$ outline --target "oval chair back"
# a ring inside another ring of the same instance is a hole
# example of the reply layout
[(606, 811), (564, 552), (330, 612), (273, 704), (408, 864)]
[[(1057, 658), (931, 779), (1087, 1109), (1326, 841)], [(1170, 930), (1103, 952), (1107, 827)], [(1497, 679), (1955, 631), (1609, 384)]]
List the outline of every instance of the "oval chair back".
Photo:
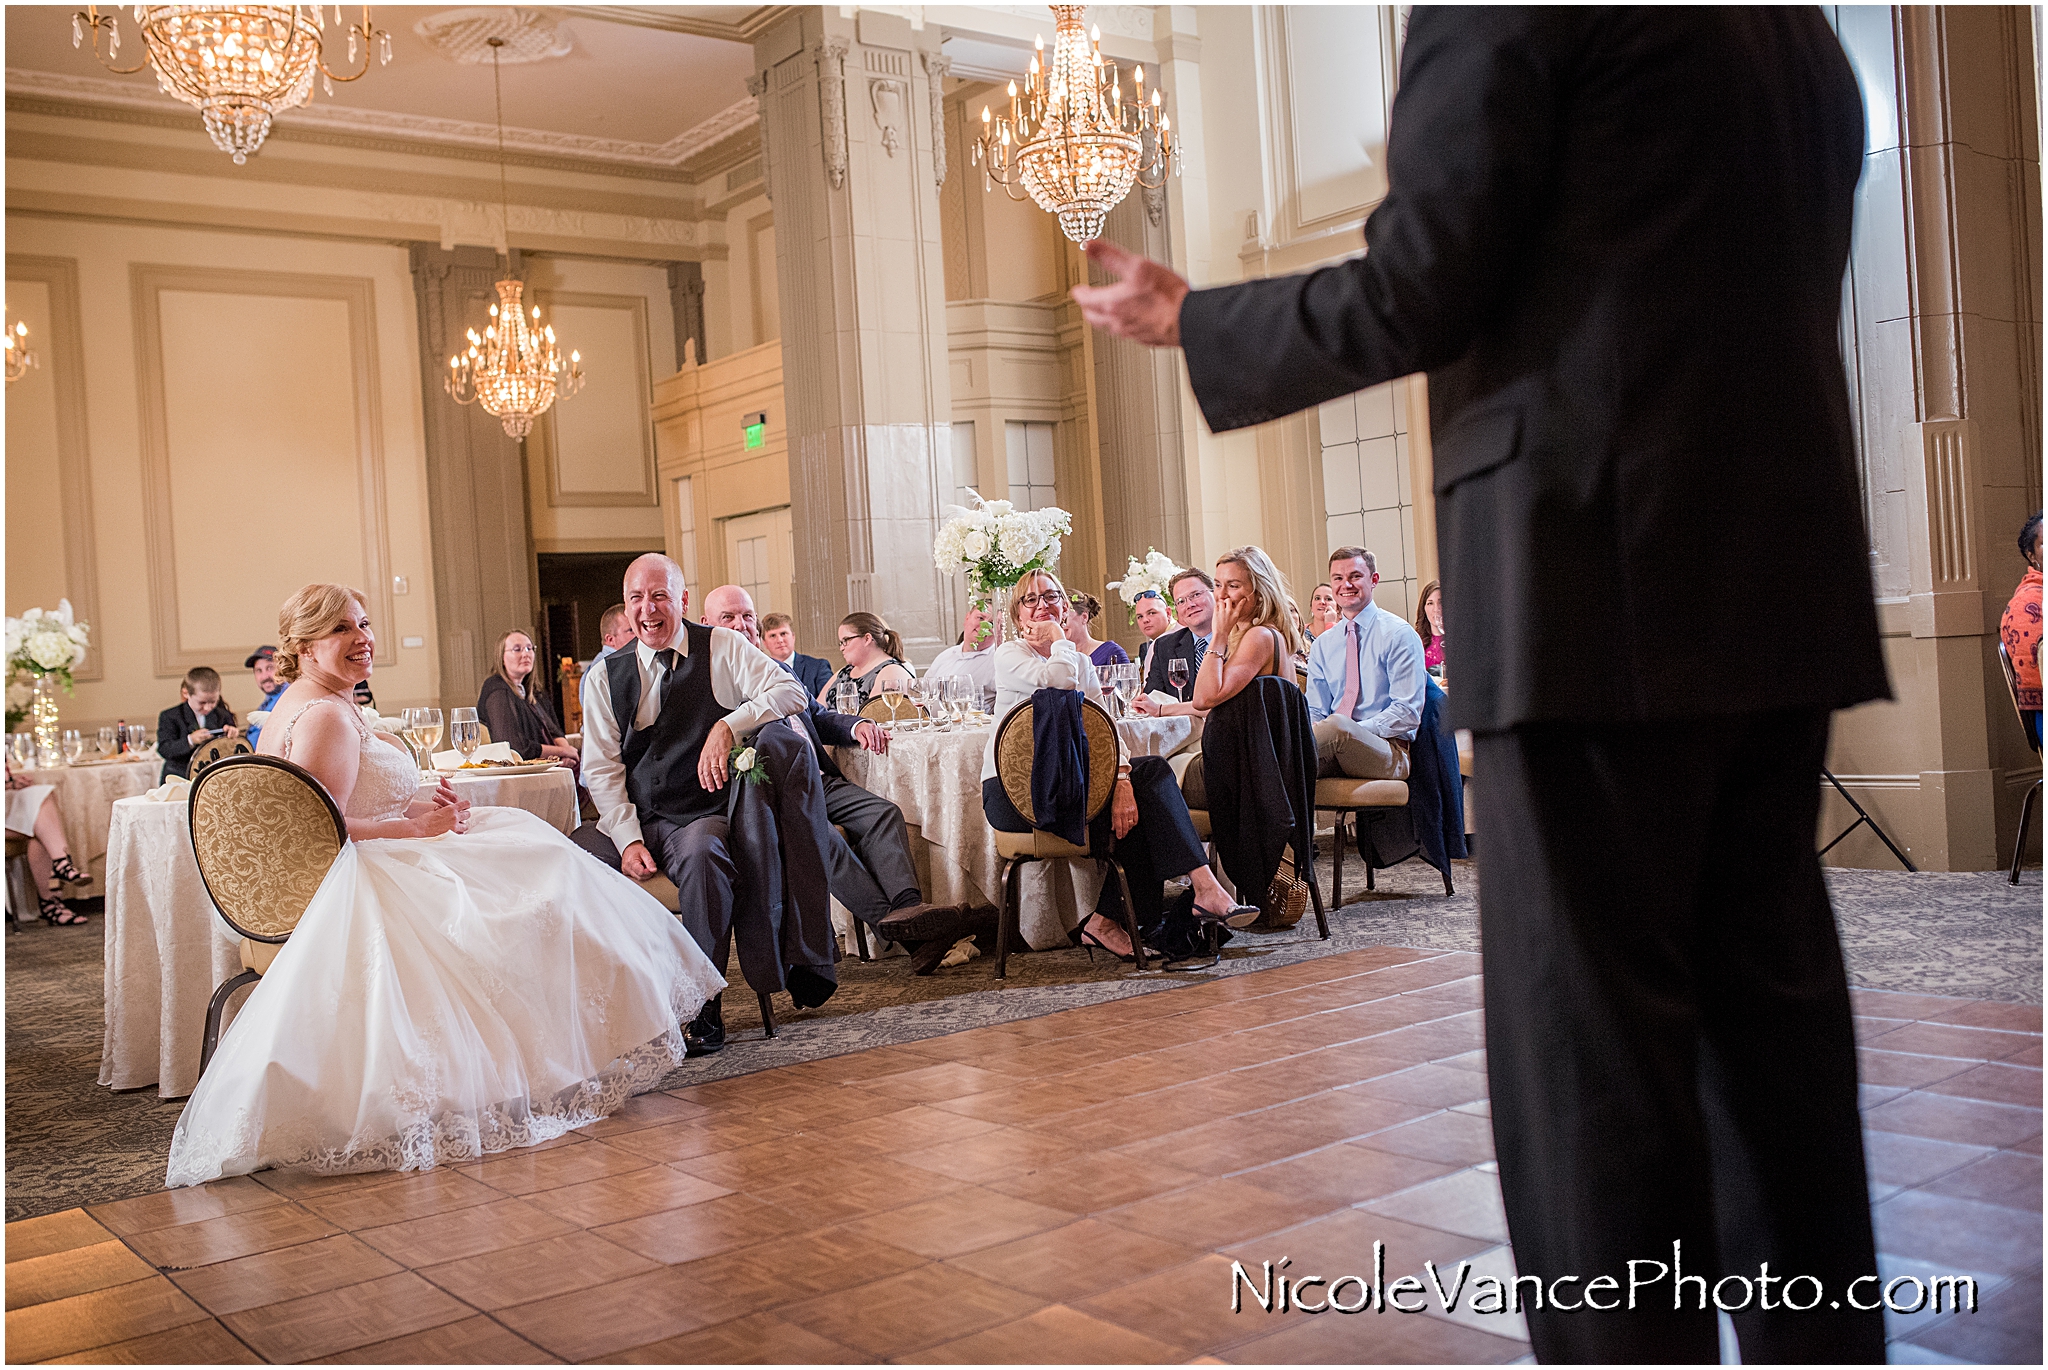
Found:
[[(1004, 858), (994, 976), (1004, 979), (1012, 926), (1019, 918), (1019, 873), (1024, 862), (1045, 859), (1090, 859), (1106, 864), (1121, 886), (1126, 927), (1141, 971), (1148, 968), (1125, 872), (1112, 850), (1096, 850), (1092, 840), (1086, 847), (1075, 847), (1047, 833), (1035, 831), (1027, 834), (996, 832), (997, 850)], [(1035, 754), (1034, 705), (1028, 701), (1009, 712), (998, 729), (995, 746), (998, 777), (1010, 802), (1027, 821), (1037, 822), (1031, 794), (1031, 777)], [(1117, 776), (1119, 746), (1115, 723), (1099, 704), (1083, 699), (1082, 719), (1089, 750), (1089, 784), (1085, 814), (1090, 824), (1108, 807)]]
[(898, 696), (900, 703), (892, 710), (886, 697), (879, 690), (860, 711), (859, 717), (879, 723), (886, 723), (919, 719), (925, 717), (924, 709), (906, 696)]
[(204, 770), (229, 757), (253, 754), (255, 748), (243, 737), (218, 737), (210, 740), (195, 748), (190, 757), (188, 767), (188, 776), (195, 778)]
[(220, 1019), (233, 990), (258, 979), (291, 934), (348, 839), (345, 819), (327, 791), (303, 768), (277, 757), (247, 754), (225, 758), (195, 773), (188, 799), (188, 815), (195, 860), (207, 892), (223, 919), (242, 939), (243, 972), (218, 987), (209, 1006), (201, 1062), (202, 1074), (218, 1040)]

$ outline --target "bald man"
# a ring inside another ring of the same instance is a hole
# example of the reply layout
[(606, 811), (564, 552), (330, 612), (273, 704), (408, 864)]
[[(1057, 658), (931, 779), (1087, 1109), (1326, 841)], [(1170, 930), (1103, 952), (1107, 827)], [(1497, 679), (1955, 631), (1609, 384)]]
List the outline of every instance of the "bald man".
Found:
[[(889, 737), (875, 722), (837, 713), (811, 698), (804, 712), (790, 718), (809, 739), (823, 777), (827, 819), (846, 835), (835, 834), (826, 854), (831, 894), (856, 917), (871, 926), (882, 940), (900, 943), (910, 952), (914, 974), (929, 975), (959, 939), (974, 935), (983, 921), (994, 932), (993, 916), (981, 920), (967, 906), (930, 904), (923, 900), (902, 815), (896, 805), (845, 778), (826, 746), (859, 746), (876, 753), (886, 752)], [(761, 637), (754, 602), (744, 587), (725, 584), (705, 595), (704, 622), (731, 630), (759, 645)], [(795, 674), (787, 661), (781, 667)]]
[[(687, 622), (688, 592), (680, 566), (664, 555), (648, 554), (631, 563), (624, 579), (626, 611), (637, 642), (593, 663), (583, 734), (583, 777), (600, 817), (571, 834), (579, 846), (638, 881), (663, 873), (678, 887), (681, 919), (705, 953), (715, 959), (732, 922), (735, 861), (728, 846), (725, 789), (735, 742), (768, 722), (802, 712), (808, 699), (800, 683), (738, 632)], [(724, 1040), (721, 1003), (715, 997), (685, 1032), (690, 1056), (721, 1050)]]

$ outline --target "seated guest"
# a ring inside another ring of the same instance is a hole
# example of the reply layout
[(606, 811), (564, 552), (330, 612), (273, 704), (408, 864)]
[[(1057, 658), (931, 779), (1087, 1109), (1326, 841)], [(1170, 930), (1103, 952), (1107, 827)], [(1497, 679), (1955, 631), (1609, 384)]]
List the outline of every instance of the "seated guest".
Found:
[(509, 744), (522, 759), (532, 761), (554, 756), (573, 769), (580, 764), (580, 752), (568, 743), (549, 694), (537, 688), (536, 648), (530, 635), (516, 628), (503, 635), (494, 654), (493, 665), (482, 686), (477, 706), (478, 715), (494, 742)]
[[(1257, 907), (1237, 905), (1214, 878), (1170, 767), (1161, 757), (1128, 758), (1119, 743), (1118, 771), (1110, 803), (1089, 831), (1097, 851), (1113, 848), (1128, 877), (1138, 925), (1156, 946), (1155, 930), (1166, 929), (1161, 890), (1165, 880), (1186, 877), (1193, 883), (1193, 919), (1243, 928), (1258, 917)], [(1014, 639), (996, 649), (996, 728), (991, 730), (981, 773), (985, 819), (996, 831), (1029, 832), (1033, 826), (1014, 806), (997, 775), (996, 742), (1002, 720), (1041, 689), (1074, 690), (1099, 703), (1102, 696), (1093, 666), (1067, 639), (1063, 622), (1071, 610), (1065, 589), (1054, 574), (1038, 570), (1018, 583), (1009, 606)], [(1124, 929), (1106, 913), (1119, 897), (1114, 879), (1107, 881), (1095, 912), (1079, 931), (1082, 944), (1128, 960), (1135, 956)], [(1167, 948), (1178, 955), (1187, 955), (1191, 946)]]
[(1133, 607), (1135, 622), (1145, 640), (1139, 659), (1141, 681), (1149, 676), (1150, 660), (1158, 638), (1178, 627), (1162, 596), (1155, 591), (1147, 591), (1140, 595)]
[(290, 683), (264, 733), (264, 753), (301, 766), (342, 811), (348, 835), (282, 951), (254, 986), (177, 1120), (165, 1183), (174, 1188), (270, 1167), (330, 1173), (422, 1169), (548, 1141), (614, 1113), (630, 1095), (655, 1088), (686, 1055), (681, 1024), (724, 983), (686, 931), (643, 889), (586, 859), (550, 824), (517, 807), (470, 808), (444, 781), (423, 793), (414, 759), (394, 741), (372, 733), (352, 703), (353, 684), (369, 672), (374, 640), (360, 594), (344, 585), (309, 584), (280, 609), (279, 673)]
[(217, 736), (234, 737), (240, 735), (233, 712), (221, 701), (221, 683), (219, 673), (211, 667), (199, 666), (188, 671), (181, 685), (181, 703), (159, 713), (158, 753), (164, 760), (163, 776), (187, 777), (191, 754), (197, 746)]
[[(1211, 641), (1214, 606), (1212, 579), (1207, 573), (1193, 567), (1180, 571), (1168, 588), (1175, 601), (1175, 616), (1183, 626), (1163, 635), (1154, 644), (1149, 668), (1143, 683), (1144, 693), (1133, 704), (1134, 713), (1151, 716), (1200, 715), (1201, 711), (1191, 704), (1194, 684)], [(1186, 683), (1176, 688), (1172, 682), (1171, 663), (1177, 659), (1186, 662)], [(1180, 702), (1163, 705), (1145, 697), (1155, 691), (1176, 695)]]
[(1371, 602), (1379, 578), (1373, 553), (1361, 547), (1341, 547), (1331, 554), (1331, 581), (1340, 615), (1339, 625), (1321, 635), (1311, 649), (1307, 694), (1317, 740), (1319, 775), (1404, 779), (1410, 774), (1409, 747), (1421, 720), (1426, 683), (1421, 640), (1407, 621)]
[(819, 695), (833, 674), (829, 662), (797, 651), (796, 637), (792, 619), (788, 614), (771, 613), (760, 620), (761, 647), (773, 658), (790, 670), (814, 698)]
[(1065, 629), (1069, 641), (1098, 668), (1107, 665), (1129, 663), (1129, 656), (1120, 645), (1112, 641), (1101, 641), (1092, 637), (1089, 627), (1091, 621), (1100, 614), (1102, 606), (1099, 600), (1092, 595), (1076, 592), (1070, 596), (1071, 609)]
[[(1206, 713), (1239, 693), (1255, 678), (1268, 674), (1291, 682), (1295, 681), (1294, 658), (1299, 647), (1298, 610), (1291, 614), (1281, 606), (1293, 607), (1280, 574), (1264, 550), (1252, 544), (1226, 553), (1216, 564), (1213, 627), (1216, 645), (1206, 655), (1194, 689), (1193, 705)], [(1191, 810), (1208, 808), (1202, 757), (1196, 756), (1182, 777), (1182, 789)]]
[[(601, 649), (592, 660), (591, 665), (606, 658), (634, 640), (632, 627), (625, 604), (621, 603), (609, 607), (601, 614), (599, 622)], [(591, 671), (586, 669), (579, 684), (580, 714), (587, 718), (591, 707)]]
[(816, 695), (820, 702), (836, 706), (834, 697), (841, 683), (850, 681), (857, 687), (860, 707), (864, 708), (875, 695), (889, 688), (899, 688), (913, 677), (903, 658), (901, 639), (879, 616), (861, 610), (842, 618), (838, 630), (839, 649), (847, 664)]
[[(664, 555), (649, 552), (629, 564), (623, 587), (638, 643), (592, 664), (592, 707), (584, 720), (582, 776), (601, 817), (576, 829), (571, 837), (585, 851), (639, 881), (662, 873), (678, 888), (681, 920), (705, 955), (715, 957), (733, 921), (735, 860), (727, 841), (726, 786), (737, 741), (771, 720), (804, 712), (805, 692), (786, 670), (736, 632), (687, 622), (688, 593), (680, 566)], [(722, 1007), (714, 996), (688, 1029), (690, 1055), (708, 1054), (724, 1046)]]
[[(889, 737), (878, 723), (835, 712), (813, 698), (805, 711), (788, 719), (809, 739), (823, 778), (827, 820), (845, 833), (835, 833), (827, 853), (827, 875), (832, 896), (885, 940), (902, 944), (911, 955), (914, 973), (928, 976), (958, 940), (974, 935), (977, 925), (965, 906), (927, 904), (922, 897), (902, 813), (895, 804), (845, 779), (828, 747), (857, 745), (879, 755), (887, 752)], [(759, 646), (761, 635), (751, 597), (743, 587), (726, 584), (705, 595), (705, 623), (730, 629)]]
[(2019, 546), (2028, 566), (2001, 618), (2000, 637), (2013, 664), (2018, 682), (2016, 696), (2030, 741), (2038, 748), (2041, 738), (2042, 679), (2038, 654), (2042, 635), (2042, 515), (2038, 512), (2027, 519), (2019, 533)]
[(1308, 632), (1298, 604), (1291, 595), (1286, 595), (1285, 601), (1289, 619), (1295, 630), (1297, 645), (1294, 656), (1297, 673), (1301, 678), (1305, 679), (1307, 664), (1307, 650), (1313, 639)]
[(59, 898), (66, 885), (91, 885), (92, 877), (74, 865), (70, 858), (55, 786), (32, 784), (27, 776), (18, 774), (9, 760), (6, 771), (7, 799), (6, 827), (10, 833), (29, 838), (27, 858), (36, 885), (40, 915), (45, 923), (61, 926), (85, 925), (89, 920), (85, 914), (74, 911)]
[(1327, 582), (1316, 585), (1312, 594), (1311, 609), (1306, 628), (1307, 635), (1311, 641), (1337, 623), (1339, 617), (1333, 589)]
[[(252, 670), (255, 686), (262, 692), (263, 698), (256, 711), (268, 712), (287, 687), (287, 683), (277, 678), (274, 661), (276, 650), (275, 646), (267, 645), (261, 647), (245, 660), (245, 668)], [(247, 737), (253, 747), (259, 745), (260, 724), (252, 724), (247, 730)]]
[(970, 603), (959, 642), (939, 653), (925, 673), (927, 679), (954, 676), (969, 678), (976, 691), (984, 693), (993, 689), (994, 650), (999, 643), (995, 621), (990, 610)]
[(1424, 646), (1424, 666), (1432, 676), (1442, 676), (1444, 666), (1444, 632), (1441, 585), (1438, 580), (1429, 580), (1423, 588), (1414, 627)]

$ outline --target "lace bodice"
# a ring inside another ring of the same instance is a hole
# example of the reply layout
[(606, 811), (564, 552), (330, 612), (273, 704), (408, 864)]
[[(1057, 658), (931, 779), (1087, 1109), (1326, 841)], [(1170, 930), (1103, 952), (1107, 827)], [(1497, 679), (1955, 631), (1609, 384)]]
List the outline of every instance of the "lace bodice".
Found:
[(333, 698), (318, 699), (300, 709), (286, 724), (280, 756), (290, 760), (293, 727), (312, 709), (330, 705), (345, 711), (359, 736), (359, 767), (354, 787), (345, 810), (346, 818), (374, 820), (400, 818), (419, 790), (418, 773), (406, 752), (372, 734), (355, 705)]

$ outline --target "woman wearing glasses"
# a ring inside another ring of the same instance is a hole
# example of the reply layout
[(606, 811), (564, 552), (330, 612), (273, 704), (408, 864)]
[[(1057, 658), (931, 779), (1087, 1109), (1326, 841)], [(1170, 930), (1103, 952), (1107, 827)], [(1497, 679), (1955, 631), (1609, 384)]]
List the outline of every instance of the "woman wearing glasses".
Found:
[[(1128, 877), (1138, 925), (1149, 941), (1173, 959), (1190, 955), (1206, 938), (1182, 914), (1176, 918), (1161, 906), (1165, 880), (1189, 876), (1193, 885), (1193, 920), (1243, 928), (1259, 916), (1256, 906), (1237, 905), (1214, 878), (1169, 765), (1160, 757), (1129, 758), (1119, 742), (1118, 775), (1107, 810), (1090, 826), (1091, 845), (1106, 851), (1113, 835), (1116, 854)], [(1069, 641), (1064, 628), (1073, 609), (1057, 576), (1041, 571), (1026, 576), (1016, 587), (1009, 609), (1014, 638), (995, 649), (996, 727), (991, 730), (982, 773), (984, 812), (992, 829), (1026, 833), (1033, 826), (1012, 804), (997, 774), (995, 741), (1005, 717), (1043, 688), (1079, 690), (1087, 699), (1101, 703), (1095, 666)], [(1115, 911), (1116, 882), (1109, 881), (1095, 912), (1081, 928), (1081, 943), (1129, 961), (1134, 955), (1125, 930), (1104, 910)]]
[(877, 615), (862, 611), (848, 614), (838, 627), (838, 646), (846, 665), (827, 682), (818, 697), (820, 704), (835, 708), (835, 694), (843, 683), (852, 682), (858, 690), (860, 707), (864, 708), (875, 694), (900, 687), (912, 678), (912, 673), (903, 661), (903, 647), (899, 636)]

